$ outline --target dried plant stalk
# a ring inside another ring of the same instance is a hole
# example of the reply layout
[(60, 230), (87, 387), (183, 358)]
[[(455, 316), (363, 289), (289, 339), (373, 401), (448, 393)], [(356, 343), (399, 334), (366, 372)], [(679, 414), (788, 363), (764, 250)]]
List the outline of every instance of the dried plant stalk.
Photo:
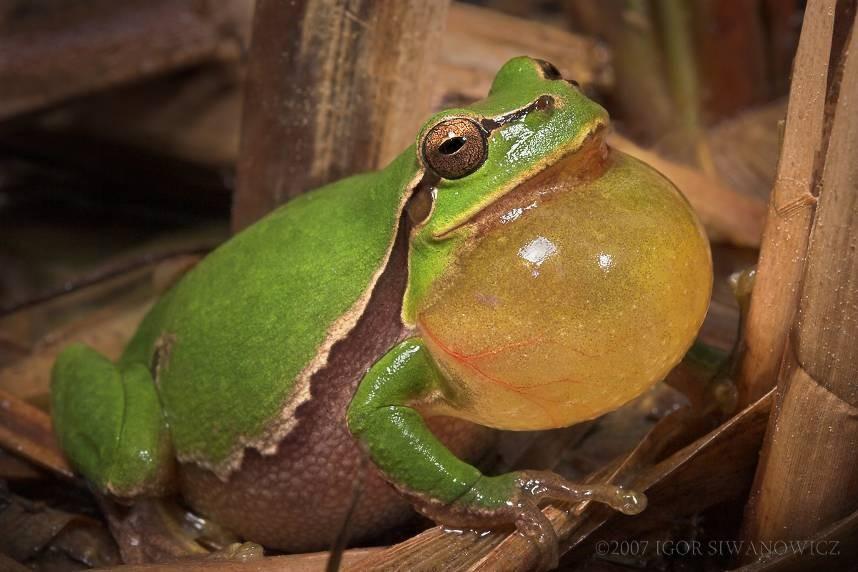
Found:
[[(296, 555), (276, 556), (261, 558), (242, 559), (226, 558), (182, 559), (170, 562), (136, 565), (128, 565), (112, 568), (100, 568), (105, 572), (112, 570), (119, 572), (273, 572), (318, 572), (324, 569), (328, 558), (328, 552), (321, 552)], [(380, 549), (368, 548), (346, 550), (343, 556), (343, 564), (349, 565), (367, 557)]]
[(689, 25), (688, 16), (690, 6), (678, 0), (662, 0), (657, 3), (660, 23), (662, 27), (669, 82), (671, 86), (672, 98), (678, 114), (677, 135), (692, 148), (693, 153), (690, 158), (707, 174), (711, 176), (716, 174), (707, 142), (703, 136), (701, 121), (700, 82), (691, 39), (692, 33)]
[[(854, 454), (858, 435), (858, 311), (858, 167), (853, 157), (858, 146), (858, 117), (853, 110), (858, 103), (858, 12), (839, 11), (837, 24), (844, 23), (848, 45), (844, 48), (842, 70), (835, 70), (835, 81), (840, 80), (830, 131), (830, 140), (826, 148), (816, 217), (811, 232), (798, 308), (788, 337), (786, 354), (778, 376), (778, 410), (771, 420), (758, 471), (755, 492), (745, 520), (745, 536), (752, 540), (778, 540), (807, 538), (858, 509), (858, 457)], [(832, 65), (837, 65), (840, 58), (833, 57)]]
[[(766, 27), (763, 21), (763, 9), (759, 2), (726, 2), (719, 0), (699, 0), (688, 4), (691, 28), (690, 33), (695, 49), (703, 117), (710, 123), (733, 116), (767, 100), (774, 74), (767, 74), (767, 57), (771, 57), (766, 50)], [(788, 37), (780, 37), (786, 49), (795, 49)], [(782, 2), (783, 10), (793, 14), (794, 6)]]
[(388, 2), (329, 0), (260, 0), (257, 4), (246, 83), (237, 189), (234, 200), (233, 229), (240, 230), (291, 197), (342, 177), (381, 166), (410, 142), (402, 139), (405, 126), (414, 134), (423, 116), (430, 112), (435, 48), (441, 42), (449, 0), (430, 2), (415, 0)]
[(570, 27), (595, 36), (605, 38), (611, 47), (614, 76), (614, 88), (611, 93), (619, 115), (625, 119), (635, 139), (651, 144), (658, 140), (674, 125), (675, 117), (674, 105), (669, 92), (664, 71), (664, 60), (651, 3), (647, 0), (578, 0), (566, 3)]
[(43, 411), (30, 405), (5, 391), (0, 390), (0, 448), (19, 455), (41, 467), (48, 469), (65, 478), (73, 478), (73, 472), (56, 443), (52, 428), (50, 417)]
[(0, 119), (52, 105), (68, 98), (151, 76), (170, 70), (228, 56), (237, 60), (240, 51), (239, 38), (243, 31), (246, 0), (227, 2), (208, 0), (133, 0), (120, 3), (108, 0), (86, 2), (34, 3), (28, 0), (6, 0), (0, 8), (0, 114)]
[(769, 559), (757, 561), (738, 568), (734, 568), (732, 572), (802, 572), (823, 568), (819, 565), (824, 563), (827, 570), (854, 570), (854, 563), (858, 561), (858, 543), (854, 542), (858, 534), (858, 510), (845, 518), (825, 528), (813, 536), (808, 538), (805, 546), (818, 546), (821, 550), (807, 550), (781, 551), (773, 557)]
[(798, 300), (798, 287), (806, 256), (808, 237), (815, 213), (815, 188), (818, 178), (817, 157), (824, 146), (824, 118), (829, 58), (833, 33), (835, 0), (821, 0), (808, 6), (796, 56), (782, 150), (780, 157), (777, 176), (771, 196), (758, 266), (757, 276), (745, 329), (746, 349), (738, 377), (740, 405), (751, 403), (774, 386), (786, 339)]

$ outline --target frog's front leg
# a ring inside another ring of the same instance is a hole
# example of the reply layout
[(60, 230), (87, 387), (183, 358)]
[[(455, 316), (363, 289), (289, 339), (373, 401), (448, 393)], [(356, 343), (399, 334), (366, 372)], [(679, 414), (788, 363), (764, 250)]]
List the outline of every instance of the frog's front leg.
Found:
[(361, 382), (348, 410), (348, 424), (351, 431), (367, 449), (371, 458), (388, 480), (410, 499), (420, 512), (442, 524), (457, 527), (489, 528), (513, 523), (520, 532), (537, 543), (549, 562), (557, 559), (557, 543), (554, 528), (538, 507), (540, 501), (547, 499), (569, 502), (592, 500), (604, 503), (626, 514), (636, 514), (645, 508), (646, 499), (643, 495), (614, 486), (601, 484), (583, 485), (572, 483), (551, 472), (523, 471), (485, 477), (479, 470), (455, 457), (428, 429), (419, 411), (431, 413), (434, 405), (444, 400), (444, 379), (420, 338), (411, 338), (402, 342), (382, 357), (370, 370)]
[(78, 344), (67, 347), (59, 356), (52, 372), (52, 414), (55, 432), (71, 463), (101, 491), (118, 497), (157, 496), (167, 492), (173, 485), (174, 462), (169, 436), (163, 417), (155, 383), (148, 367), (142, 364), (129, 364), (119, 367), (89, 347)]

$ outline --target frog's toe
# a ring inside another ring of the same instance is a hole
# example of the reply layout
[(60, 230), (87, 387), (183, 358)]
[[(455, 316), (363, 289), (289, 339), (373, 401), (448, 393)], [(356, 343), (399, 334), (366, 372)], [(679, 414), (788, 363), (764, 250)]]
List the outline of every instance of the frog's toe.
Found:
[(559, 544), (554, 527), (546, 515), (539, 509), (538, 504), (541, 499), (549, 499), (567, 502), (579, 502), (585, 500), (593, 500), (604, 503), (625, 514), (632, 515), (642, 512), (646, 507), (647, 501), (646, 496), (638, 492), (611, 485), (599, 484), (574, 484), (552, 472), (532, 471), (518, 473), (517, 483), (521, 492), (511, 503), (516, 514), (515, 523), (518, 532), (537, 546), (540, 553), (540, 570), (548, 570), (556, 568), (559, 562)]
[(531, 497), (536, 504), (543, 499), (572, 503), (586, 501), (594, 501), (605, 504), (618, 511), (628, 515), (639, 514), (647, 507), (647, 497), (642, 493), (611, 484), (597, 483), (590, 483), (582, 484), (572, 482), (550, 471), (523, 471), (518, 474), (517, 482), (520, 489)]
[(624, 489), (618, 486), (616, 490), (618, 510), (627, 515), (635, 515), (644, 511), (647, 505), (647, 497), (642, 493), (632, 490)]

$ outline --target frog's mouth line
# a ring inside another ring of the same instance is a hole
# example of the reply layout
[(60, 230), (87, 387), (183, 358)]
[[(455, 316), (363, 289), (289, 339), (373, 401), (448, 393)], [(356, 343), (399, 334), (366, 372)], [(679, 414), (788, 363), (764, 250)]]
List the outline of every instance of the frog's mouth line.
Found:
[[(519, 191), (526, 193), (538, 192), (539, 186), (533, 187), (532, 182), (557, 168), (568, 168), (567, 161), (575, 161), (579, 174), (575, 179), (582, 181), (598, 176), (603, 170), (608, 156), (604, 151), (604, 135), (609, 128), (605, 125), (597, 125), (595, 129), (586, 134), (580, 143), (571, 148), (563, 149), (554, 157), (547, 161), (527, 177), (517, 182), (505, 191), (494, 198), (489, 205), (479, 209), (470, 216), (450, 227), (432, 234), (432, 238), (438, 240), (444, 240), (461, 228), (475, 224), (480, 224), (490, 217), (491, 213), (503, 208), (501, 204), (519, 194)], [(430, 212), (426, 220), (431, 216)]]

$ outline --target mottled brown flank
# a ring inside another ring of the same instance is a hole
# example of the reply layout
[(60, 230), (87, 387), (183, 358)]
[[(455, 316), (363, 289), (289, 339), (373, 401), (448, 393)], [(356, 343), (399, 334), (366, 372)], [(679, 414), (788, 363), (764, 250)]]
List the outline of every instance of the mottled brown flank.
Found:
[[(311, 381), (312, 399), (297, 409), (298, 425), (283, 441), (274, 455), (264, 457), (254, 450), (247, 450), (241, 469), (224, 482), (207, 470), (188, 464), (181, 466), (182, 493), (193, 508), (244, 537), (281, 550), (299, 552), (326, 549), (341, 528), (351, 497), (352, 487), (358, 473), (362, 454), (345, 425), (345, 411), (358, 383), (365, 372), (380, 355), (407, 334), (400, 320), (400, 308), (406, 280), (406, 231), (401, 231), (388, 266), (380, 278), (366, 311), (348, 337), (333, 347), (327, 367), (314, 375)], [(413, 512), (408, 503), (386, 483), (370, 463), (362, 499), (352, 521), (352, 542), (361, 542), (408, 519)], [(462, 421), (444, 419), (430, 425), (457, 455), (474, 460), (490, 442), (490, 431)]]

